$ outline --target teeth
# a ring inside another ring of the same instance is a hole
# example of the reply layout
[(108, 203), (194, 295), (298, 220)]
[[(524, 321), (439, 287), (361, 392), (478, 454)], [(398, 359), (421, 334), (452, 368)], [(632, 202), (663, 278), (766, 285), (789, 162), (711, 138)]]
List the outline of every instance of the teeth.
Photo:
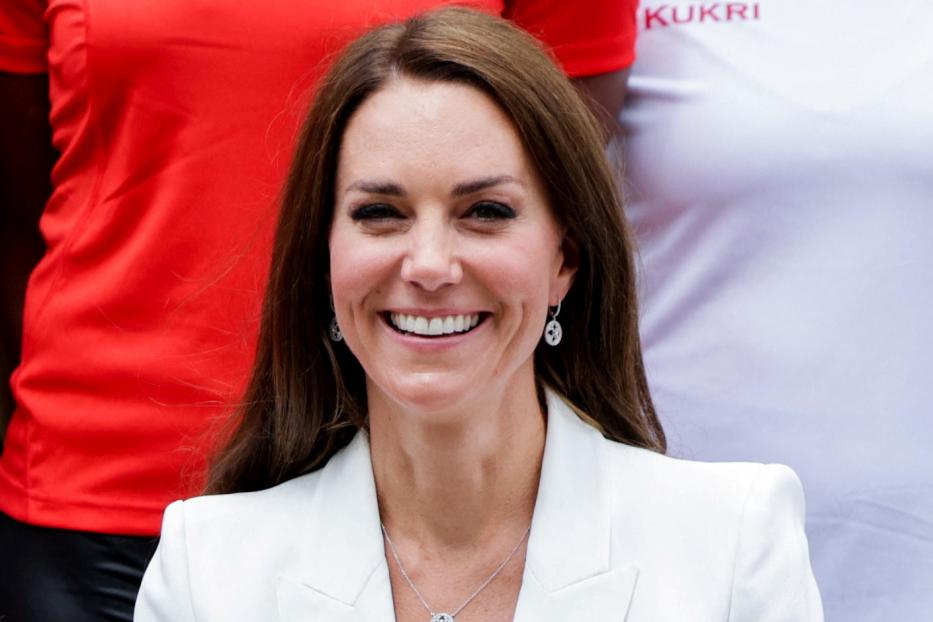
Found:
[(457, 315), (430, 318), (398, 313), (390, 313), (390, 322), (401, 331), (424, 336), (436, 336), (467, 332), (476, 326), (479, 322), (479, 314)]

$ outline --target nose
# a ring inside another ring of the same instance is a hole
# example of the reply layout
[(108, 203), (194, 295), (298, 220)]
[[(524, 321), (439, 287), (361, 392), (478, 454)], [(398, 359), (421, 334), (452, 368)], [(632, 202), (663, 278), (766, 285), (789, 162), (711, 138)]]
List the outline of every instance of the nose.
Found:
[(462, 277), (462, 270), (456, 251), (455, 234), (450, 231), (446, 223), (422, 221), (414, 226), (410, 232), (408, 249), (401, 266), (401, 276), (403, 280), (427, 291), (437, 291), (444, 287), (458, 283)]

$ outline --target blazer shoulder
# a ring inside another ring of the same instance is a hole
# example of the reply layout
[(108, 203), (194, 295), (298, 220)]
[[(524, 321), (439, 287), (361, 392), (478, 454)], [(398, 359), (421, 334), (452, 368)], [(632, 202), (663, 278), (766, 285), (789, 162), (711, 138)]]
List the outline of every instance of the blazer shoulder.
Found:
[[(700, 462), (678, 459), (641, 449), (606, 441), (603, 453), (603, 466), (612, 508), (615, 555), (639, 562), (646, 591), (653, 576), (664, 577), (664, 587), (676, 586), (684, 595), (702, 586), (693, 597), (716, 605), (725, 618), (735, 622), (785, 621), (818, 622), (822, 620), (820, 597), (809, 563), (808, 549), (804, 526), (804, 497), (800, 480), (791, 468), (780, 464)], [(698, 582), (696, 571), (702, 563), (703, 580)]]
[(237, 611), (274, 611), (275, 577), (281, 572), (290, 571), (300, 560), (295, 556), (294, 541), (287, 536), (301, 531), (302, 523), (310, 516), (320, 475), (318, 471), (261, 491), (197, 497), (172, 503), (164, 513), (160, 543), (144, 577), (136, 607), (136, 619), (140, 622), (176, 622), (212, 619), (244, 619)]
[[(238, 559), (252, 559), (267, 565), (285, 565), (292, 553), (290, 543), (284, 535), (301, 531), (304, 522), (314, 513), (316, 492), (320, 478), (320, 470), (293, 479), (271, 488), (258, 491), (203, 496), (173, 503), (166, 509), (162, 533), (163, 540), (177, 538), (179, 531), (184, 534), (187, 553), (191, 562), (201, 569), (214, 568), (209, 574), (215, 574), (239, 565)], [(205, 593), (210, 591), (202, 587), (198, 592)]]
[(183, 507), (186, 522), (189, 530), (196, 529), (201, 525), (208, 525), (212, 530), (222, 526), (226, 518), (232, 519), (239, 523), (245, 523), (261, 515), (263, 524), (275, 516), (284, 514), (276, 510), (311, 503), (321, 474), (321, 469), (289, 480), (270, 488), (257, 491), (210, 495), (195, 497), (179, 502)]
[(759, 477), (766, 479), (773, 477), (782, 480), (795, 481), (799, 483), (799, 479), (792, 469), (782, 464), (766, 464), (758, 462), (704, 462), (674, 457), (654, 451), (608, 440), (603, 443), (604, 464), (610, 476), (628, 473), (649, 481), (655, 486), (669, 486), (673, 488), (692, 488), (703, 494), (714, 492), (738, 492), (746, 489)]
[(634, 506), (647, 516), (666, 517), (659, 522), (671, 522), (671, 529), (681, 528), (686, 517), (695, 526), (706, 525), (717, 532), (737, 532), (750, 509), (763, 511), (780, 510), (802, 518), (804, 513), (804, 498), (801, 483), (794, 471), (785, 465), (744, 462), (701, 462), (675, 458), (655, 452), (605, 440), (603, 455), (604, 479), (617, 512)]

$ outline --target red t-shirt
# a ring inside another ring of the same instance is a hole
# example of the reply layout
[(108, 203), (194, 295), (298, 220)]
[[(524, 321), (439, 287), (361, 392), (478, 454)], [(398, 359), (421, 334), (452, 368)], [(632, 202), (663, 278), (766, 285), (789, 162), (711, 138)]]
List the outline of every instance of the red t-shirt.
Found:
[[(21, 521), (46, 526), (121, 534), (157, 534), (164, 505), (201, 488), (209, 432), (239, 396), (251, 365), (276, 213), (276, 201), (309, 88), (336, 50), (367, 26), (404, 16), (441, 4), (438, 0), (351, 0), (297, 3), (274, 0), (264, 3), (98, 0), (6, 0), (0, 10), (0, 71), (50, 73), (52, 142), (62, 154), (53, 171), (53, 192), (40, 223), (48, 250), (30, 278), (26, 299), (22, 363), (12, 379), (17, 405), (0, 462), (0, 510)], [(509, 16), (551, 45), (564, 67), (572, 75), (594, 74), (629, 66), (633, 57), (635, 1), (595, 0), (585, 6), (560, 0), (476, 0), (473, 4)]]

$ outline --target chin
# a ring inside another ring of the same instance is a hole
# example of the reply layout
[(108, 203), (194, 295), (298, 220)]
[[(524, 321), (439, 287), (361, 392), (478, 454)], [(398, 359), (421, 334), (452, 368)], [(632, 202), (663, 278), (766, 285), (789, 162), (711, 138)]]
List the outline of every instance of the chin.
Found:
[(430, 374), (411, 374), (404, 379), (394, 378), (382, 384), (377, 390), (382, 393), (385, 399), (398, 405), (407, 411), (430, 415), (448, 411), (469, 400), (475, 389), (475, 383), (466, 383), (462, 377), (452, 379), (446, 374), (428, 373)]

